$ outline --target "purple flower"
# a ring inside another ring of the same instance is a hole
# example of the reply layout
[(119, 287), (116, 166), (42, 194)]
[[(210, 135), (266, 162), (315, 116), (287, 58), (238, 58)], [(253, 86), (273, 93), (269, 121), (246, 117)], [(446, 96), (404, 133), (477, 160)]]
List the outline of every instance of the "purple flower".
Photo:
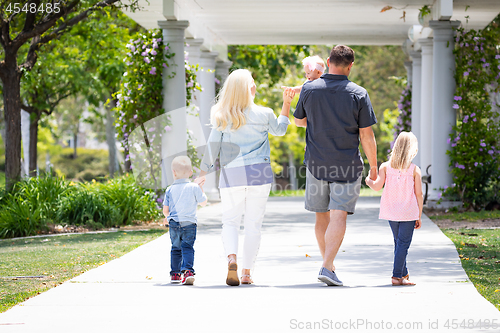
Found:
[(453, 106), (454, 109), (458, 109), (459, 107), (459, 105), (455, 103)]
[(478, 162), (475, 162), (474, 165), (476, 168), (478, 166)]
[(470, 117), (474, 117), (476, 115), (474, 111), (470, 116)]
[(167, 125), (167, 126), (164, 127), (164, 130), (167, 132), (171, 131), (173, 129), (171, 127)]
[(144, 61), (149, 64), (150, 62), (150, 60), (147, 56), (146, 58), (145, 56)]
[(463, 165), (459, 165), (458, 168), (461, 169), (465, 169), (465, 166)]
[(160, 198), (159, 197), (156, 201), (159, 203), (162, 203), (164, 201)]
[(149, 132), (153, 132), (155, 129), (156, 128), (152, 127), (148, 129)]
[(141, 89), (143, 85), (141, 83), (140, 85), (139, 83), (138, 88)]
[(165, 68), (169, 67), (164, 63), (163, 62), (163, 67)]
[(473, 118), (473, 122), (476, 122), (478, 120), (475, 118)]
[(469, 118), (469, 117), (470, 116), (466, 115), (463, 120), (463, 123), (467, 123)]
[(458, 101), (462, 100), (462, 97), (460, 96), (454, 96), (454, 100)]
[(451, 140), (449, 137), (447, 140), (447, 144), (450, 144)]
[(152, 67), (151, 71), (149, 73), (153, 75), (156, 75), (156, 67)]
[(127, 153), (125, 160), (128, 161), (130, 159), (130, 155), (128, 154)]
[(134, 115), (133, 119), (137, 119), (138, 115), (136, 115), (138, 114)]
[(489, 150), (488, 152), (491, 156), (492, 154), (493, 156), (494, 152), (493, 150)]
[(132, 52), (135, 52), (136, 48), (135, 50), (135, 46), (131, 45), (131, 47), (130, 48)]
[(483, 68), (489, 67), (491, 65), (489, 63), (485, 63), (481, 66), (483, 66)]
[(165, 46), (165, 51), (168, 51), (169, 49), (169, 47), (167, 46)]
[(215, 83), (218, 84), (222, 83), (220, 81), (220, 79), (219, 81), (216, 77), (215, 79)]
[(452, 143), (451, 145), (452, 147), (456, 147), (458, 145), (456, 143)]
[(193, 87), (193, 85), (194, 85), (192, 81), (191, 81), (187, 83), (187, 87)]
[(486, 147), (486, 145), (483, 141), (481, 144), (480, 142), (480, 146), (485, 147)]
[(486, 62), (486, 60), (484, 57), (482, 58), (481, 59), (482, 62)]
[(145, 57), (147, 54), (147, 52), (145, 51), (141, 53), (141, 56)]
[(154, 50), (152, 50), (151, 53), (153, 55), (157, 55), (157, 52)]
[[(467, 72), (464, 72), (464, 76), (469, 76), (469, 72), (465, 71)], [(500, 66), (499, 67), (500, 69)]]
[(500, 59), (500, 55), (496, 55), (495, 58), (496, 59)]

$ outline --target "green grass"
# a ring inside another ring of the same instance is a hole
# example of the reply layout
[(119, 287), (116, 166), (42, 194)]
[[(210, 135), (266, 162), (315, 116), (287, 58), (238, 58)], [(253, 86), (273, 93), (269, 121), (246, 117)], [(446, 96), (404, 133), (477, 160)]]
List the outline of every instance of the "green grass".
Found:
[(456, 230), (450, 229), (443, 229), (443, 231), (454, 243), (460, 256), (463, 267), (472, 282), (480, 294), (493, 304), (496, 308), (500, 310), (500, 288), (499, 284), (500, 274), (500, 255), (499, 251), (500, 245), (500, 229), (460, 229)]
[[(0, 256), (2, 263), (0, 267), (0, 312), (4, 312), (15, 305), (58, 285), (78, 275), (123, 255), (143, 244), (153, 240), (168, 230), (159, 230), (73, 235), (0, 241)], [(20, 276), (45, 276), (45, 278), (25, 279), (13, 279)]]
[(483, 210), (479, 212), (464, 212), (460, 213), (456, 212), (451, 212), (441, 215), (429, 216), (433, 220), (438, 220), (449, 219), (455, 221), (467, 221), (474, 222), (479, 220), (490, 219), (496, 219), (500, 218), (500, 210), (488, 211)]
[(4, 188), (5, 186), (5, 172), (1, 171), (0, 172), (0, 188)]
[[(271, 191), (270, 193), (270, 197), (290, 197), (301, 196), (305, 196), (305, 190), (286, 190), (282, 191)], [(382, 191), (374, 191), (368, 187), (364, 188), (362, 187), (360, 191), (360, 196), (363, 197), (379, 197), (382, 195)]]

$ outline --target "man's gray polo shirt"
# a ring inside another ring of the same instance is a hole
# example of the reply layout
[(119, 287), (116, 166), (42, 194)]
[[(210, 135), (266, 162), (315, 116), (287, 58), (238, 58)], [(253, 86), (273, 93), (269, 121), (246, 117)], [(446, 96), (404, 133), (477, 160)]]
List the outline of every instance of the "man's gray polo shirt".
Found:
[(328, 181), (350, 182), (357, 180), (363, 171), (363, 162), (359, 150), (359, 129), (374, 125), (377, 121), (367, 91), (363, 88), (352, 82), (345, 75), (323, 74), (319, 79), (305, 83), (302, 88), (297, 106), (293, 116), (298, 119), (307, 118), (306, 142), (307, 146), (304, 162), (311, 173), (318, 179)]

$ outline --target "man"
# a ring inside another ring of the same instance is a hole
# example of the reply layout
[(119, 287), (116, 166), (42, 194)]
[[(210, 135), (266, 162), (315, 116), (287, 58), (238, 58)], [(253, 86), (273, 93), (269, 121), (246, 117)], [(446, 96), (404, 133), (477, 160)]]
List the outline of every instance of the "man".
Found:
[(303, 86), (294, 116), (296, 125), (302, 127), (306, 127), (306, 142), (305, 163), (307, 167), (305, 204), (305, 208), (316, 213), (315, 233), (323, 259), (323, 263), (318, 279), (330, 286), (343, 284), (335, 274), (334, 260), (342, 243), (346, 228), (346, 218), (348, 214), (353, 214), (360, 190), (363, 165), (359, 149), (360, 140), (370, 166), (370, 178), (375, 180), (377, 176), (376, 142), (371, 126), (377, 122), (369, 97), (365, 89), (348, 80), (354, 61), (354, 51), (347, 46), (337, 45), (332, 50), (327, 62), (329, 71), (317, 80), (306, 82)]

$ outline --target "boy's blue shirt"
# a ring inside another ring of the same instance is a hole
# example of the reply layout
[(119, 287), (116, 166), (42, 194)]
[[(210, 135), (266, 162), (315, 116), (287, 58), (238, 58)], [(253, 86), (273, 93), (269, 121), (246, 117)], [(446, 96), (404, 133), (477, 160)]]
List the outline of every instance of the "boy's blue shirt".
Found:
[(163, 205), (169, 207), (168, 221), (173, 220), (180, 223), (183, 226), (197, 223), (196, 212), (197, 205), (207, 200), (206, 196), (198, 185), (189, 181), (189, 179), (185, 178), (175, 180), (172, 185), (166, 189)]

